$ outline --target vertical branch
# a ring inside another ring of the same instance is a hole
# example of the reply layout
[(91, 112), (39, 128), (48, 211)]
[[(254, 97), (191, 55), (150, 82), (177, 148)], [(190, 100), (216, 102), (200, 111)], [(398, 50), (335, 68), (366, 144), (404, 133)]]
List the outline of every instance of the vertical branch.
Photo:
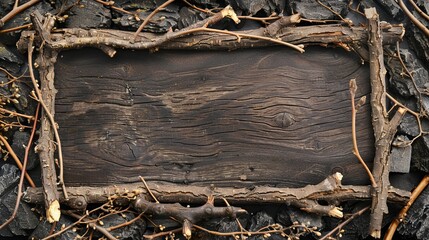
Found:
[(53, 138), (53, 134), (52, 129), (57, 127), (51, 125), (51, 122), (46, 112), (53, 114), (54, 108), (55, 89), (53, 85), (54, 65), (57, 53), (49, 49), (47, 52), (42, 52), (42, 47), (38, 59), (38, 63), (41, 82), (41, 94), (39, 90), (37, 82), (34, 75), (32, 58), (34, 46), (33, 47), (34, 35), (33, 33), (30, 37), (28, 45), (28, 63), (30, 76), (38, 96), (40, 102), (43, 107), (43, 113), (41, 117), (41, 122), (39, 142), (36, 148), (36, 152), (38, 152), (40, 160), (45, 201), (46, 213), (47, 220), (50, 222), (54, 222), (59, 220), (61, 213), (60, 214), (59, 194), (57, 188), (57, 178), (54, 158), (55, 146), (52, 140)]
[(389, 177), (389, 166), (388, 157), (390, 153), (390, 146), (399, 124), (406, 110), (400, 107), (389, 122), (389, 120), (386, 110), (386, 95), (385, 78), (386, 70), (384, 66), (383, 49), (381, 32), (378, 15), (375, 8), (365, 9), (365, 15), (368, 20), (368, 28), (369, 33), (368, 44), (370, 55), (370, 69), (371, 93), (372, 122), (374, 130), (375, 142), (375, 152), (373, 174), (377, 185), (374, 187), (372, 195), (372, 203), (370, 223), (370, 235), (376, 238), (381, 238), (381, 231), (383, 214), (388, 213), (387, 200), (388, 190), (390, 186)]

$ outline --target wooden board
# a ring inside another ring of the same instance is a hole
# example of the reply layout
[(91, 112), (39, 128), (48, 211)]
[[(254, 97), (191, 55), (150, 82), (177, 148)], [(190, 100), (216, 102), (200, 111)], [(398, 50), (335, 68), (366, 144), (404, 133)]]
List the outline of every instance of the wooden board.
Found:
[[(317, 183), (333, 172), (340, 171), (345, 175), (344, 184), (368, 184), (367, 176), (352, 152), (351, 127), (351, 111), (348, 83), (351, 78), (356, 78), (359, 87), (357, 97), (370, 94), (369, 68), (362, 64), (358, 57), (341, 49), (307, 48), (306, 53), (301, 54), (284, 47), (240, 50), (230, 52), (212, 51), (163, 51), (152, 53), (141, 51), (121, 51), (112, 59), (95, 49), (86, 49), (61, 52), (56, 65), (56, 86), (58, 90), (55, 115), (60, 127), (65, 163), (65, 180), (68, 185), (105, 185), (138, 181), (138, 175), (144, 176), (146, 180), (168, 181), (178, 183), (223, 186), (251, 186), (255, 184), (296, 187)], [(370, 163), (373, 157), (373, 135), (370, 117), (370, 108), (367, 103), (358, 114), (357, 124), (359, 144), (362, 156)]]

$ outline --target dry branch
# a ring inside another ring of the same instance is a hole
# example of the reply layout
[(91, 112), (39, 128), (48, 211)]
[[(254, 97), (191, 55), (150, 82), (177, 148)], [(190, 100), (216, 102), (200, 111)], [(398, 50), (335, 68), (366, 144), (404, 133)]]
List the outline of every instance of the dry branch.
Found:
[(370, 54), (370, 64), (371, 96), (372, 124), (374, 129), (375, 141), (375, 151), (373, 173), (376, 183), (373, 192), (371, 213), (370, 226), (370, 234), (376, 238), (381, 238), (381, 231), (383, 214), (388, 213), (387, 201), (388, 189), (390, 187), (389, 176), (389, 162), (390, 146), (399, 124), (406, 111), (402, 108), (399, 108), (390, 121), (386, 109), (386, 91), (385, 78), (386, 70), (384, 66), (383, 50), (381, 30), (378, 15), (375, 8), (365, 9), (365, 14), (369, 22), (369, 34), (368, 45)]
[(178, 203), (172, 204), (153, 202), (147, 201), (144, 195), (137, 198), (133, 205), (135, 209), (145, 214), (154, 215), (158, 217), (170, 217), (182, 223), (183, 235), (188, 239), (191, 237), (192, 233), (191, 229), (194, 224), (202, 220), (212, 218), (225, 218), (223, 217), (235, 218), (240, 215), (248, 212), (243, 209), (236, 207), (229, 206), (225, 207), (214, 207), (214, 198), (211, 196), (208, 197), (208, 201), (203, 205), (198, 207), (184, 207)]
[[(323, 200), (327, 202), (334, 202), (352, 200), (367, 200), (371, 198), (371, 188), (368, 186), (354, 186), (342, 185), (338, 178), (341, 174), (337, 173), (329, 177), (317, 185), (309, 185), (302, 188), (278, 188), (263, 186), (257, 186), (252, 189), (247, 188), (217, 187), (207, 187), (153, 182), (148, 183), (150, 189), (159, 201), (166, 203), (174, 203), (179, 202), (193, 204), (201, 204), (205, 203), (208, 197), (212, 196), (218, 199), (224, 198), (232, 204), (263, 203), (284, 203), (303, 208), (307, 210), (304, 204), (309, 204), (309, 201)], [(150, 199), (151, 197), (146, 187), (141, 183), (128, 184), (102, 187), (67, 187), (70, 199), (67, 200), (61, 197), (60, 202), (68, 205), (72, 202), (71, 207), (76, 208), (85, 209), (86, 205), (92, 203), (104, 203), (109, 201), (124, 202), (129, 205), (131, 199), (141, 194), (146, 196), (146, 199)], [(39, 204), (43, 203), (43, 190), (40, 188), (28, 188), (24, 196), (24, 201), (31, 203)], [(389, 188), (388, 200), (404, 205), (408, 200), (409, 192), (393, 188)], [(335, 210), (335, 205), (327, 211), (324, 211), (323, 215), (329, 215), (330, 210)]]
[(58, 200), (59, 196), (57, 189), (57, 180), (54, 157), (55, 147), (53, 141), (53, 133), (52, 129), (56, 127), (46, 114), (48, 113), (52, 116), (54, 113), (54, 109), (55, 89), (53, 85), (54, 71), (54, 63), (56, 59), (57, 53), (49, 50), (39, 54), (37, 65), (41, 68), (39, 70), (41, 81), (41, 93), (40, 93), (34, 76), (32, 63), (33, 41), (33, 36), (30, 36), (30, 39), (28, 43), (28, 59), (30, 76), (38, 94), (39, 101), (43, 107), (44, 111), (41, 120), (39, 143), (35, 149), (39, 154), (42, 176), (42, 181), (45, 197), (46, 216), (49, 222), (54, 222), (59, 220), (60, 216), (60, 205)]
[(391, 240), (396, 230), (400, 223), (404, 220), (409, 209), (417, 199), (425, 188), (428, 186), (429, 182), (429, 175), (426, 175), (421, 181), (418, 185), (413, 191), (411, 195), (410, 199), (400, 212), (396, 218), (391, 222), (391, 224), (388, 229), (384, 238), (386, 240)]
[(39, 2), (41, 0), (31, 0), (27, 2), (18, 7), (14, 7), (14, 9), (7, 14), (2, 18), (0, 20), (0, 28), (4, 26), (5, 23), (21, 12), (25, 10), (35, 4)]
[[(94, 47), (98, 48), (102, 45), (115, 48), (128, 49), (148, 49), (152, 48), (161, 49), (196, 49), (229, 50), (243, 48), (260, 47), (276, 45), (279, 43), (258, 39), (244, 38), (237, 42), (237, 36), (233, 36), (211, 32), (198, 32), (185, 36), (179, 32), (173, 32), (161, 38), (159, 34), (149, 33), (139, 33), (138, 42), (132, 43), (133, 33), (125, 31), (115, 30), (93, 29), (89, 30), (74, 28), (69, 29), (62, 29), (56, 30), (48, 36), (41, 36), (45, 43), (53, 49), (72, 49), (86, 47)], [(281, 27), (276, 27), (277, 33), (275, 37), (270, 36), (273, 31), (269, 27), (245, 31), (230, 31), (235, 34), (269, 37), (293, 44), (316, 45), (322, 45), (355, 44), (359, 42), (366, 42), (368, 38), (367, 28), (363, 27), (349, 27), (336, 24), (313, 26), (294, 27), (292, 28), (287, 26), (291, 25), (284, 19), (279, 19), (279, 23), (286, 24)], [(383, 37), (385, 44), (394, 44), (401, 39), (404, 33), (404, 29), (402, 25), (392, 25), (385, 23), (381, 24)], [(24, 50), (26, 49), (27, 36), (31, 34), (31, 30), (23, 33), (21, 38), (17, 45), (19, 49)], [(40, 24), (43, 20), (35, 18)], [(288, 18), (297, 18), (293, 15)], [(198, 28), (193, 25), (192, 29)], [(181, 38), (174, 38), (176, 36)]]

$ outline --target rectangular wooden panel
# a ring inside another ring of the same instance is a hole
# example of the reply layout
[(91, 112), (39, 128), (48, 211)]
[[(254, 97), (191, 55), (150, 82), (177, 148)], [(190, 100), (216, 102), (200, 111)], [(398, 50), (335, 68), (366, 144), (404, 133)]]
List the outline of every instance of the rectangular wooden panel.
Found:
[[(350, 96), (347, 84), (351, 78), (356, 78), (358, 86), (358, 97), (369, 94), (369, 67), (362, 64), (358, 57), (341, 49), (326, 49), (318, 47), (309, 47), (303, 55), (284, 47), (241, 50), (228, 52), (214, 51), (162, 51), (154, 53), (143, 51), (121, 51), (112, 59), (96, 49), (85, 49), (61, 52), (56, 67), (56, 86), (58, 90), (55, 115), (60, 127), (65, 163), (65, 180), (68, 185), (104, 185), (139, 181), (138, 176), (144, 176), (146, 180), (155, 180), (179, 183), (224, 186), (238, 186), (260, 184), (283, 186), (301, 186), (317, 183), (333, 172), (340, 171), (345, 175), (344, 184), (368, 184), (367, 175), (352, 153)], [(366, 103), (359, 112), (357, 118), (358, 140), (362, 156), (371, 165), (373, 154), (373, 134), (370, 119), (370, 106)]]

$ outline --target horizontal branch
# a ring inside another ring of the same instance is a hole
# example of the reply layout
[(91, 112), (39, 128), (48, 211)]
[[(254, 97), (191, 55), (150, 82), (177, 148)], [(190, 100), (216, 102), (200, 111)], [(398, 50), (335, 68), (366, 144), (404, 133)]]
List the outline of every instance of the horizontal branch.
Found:
[[(162, 35), (151, 33), (139, 33), (139, 42), (132, 42), (133, 36), (133, 32), (109, 29), (93, 29), (89, 30), (74, 28), (68, 29), (59, 29), (51, 33), (50, 38), (45, 43), (54, 49), (72, 49), (86, 47), (95, 47), (99, 48), (102, 45), (115, 48), (132, 49), (148, 49), (152, 48), (161, 49), (196, 49), (229, 50), (243, 48), (260, 47), (278, 45), (274, 42), (260, 39), (242, 38), (238, 40), (236, 36), (240, 35), (267, 36), (267, 28), (261, 28), (253, 30), (241, 31), (230, 31), (235, 34), (228, 35), (212, 32), (196, 32), (191, 35), (185, 35), (157, 44), (157, 40), (161, 38)], [(286, 26), (277, 30), (277, 35), (272, 38), (293, 44), (316, 45), (325, 45), (352, 44), (356, 42), (366, 42), (368, 38), (368, 33), (366, 27), (350, 27), (337, 24), (326, 25), (291, 27)], [(381, 25), (384, 44), (393, 44), (401, 40), (405, 30), (401, 24), (393, 25), (385, 23)], [(19, 49), (24, 45), (30, 32), (28, 31), (23, 33), (21, 38), (17, 45)]]
[[(290, 204), (294, 206), (308, 210), (306, 206), (315, 205), (312, 203), (309, 205), (310, 201), (323, 200), (327, 202), (331, 202), (353, 200), (367, 200), (371, 199), (371, 186), (359, 186), (341, 185), (341, 174), (337, 173), (332, 175), (317, 185), (309, 185), (302, 188), (279, 188), (263, 186), (257, 186), (251, 189), (247, 188), (217, 187), (208, 187), (188, 185), (181, 185), (162, 182), (149, 182), (148, 184), (151, 191), (160, 202), (169, 203), (205, 204), (209, 196), (212, 196), (218, 200), (223, 198), (232, 204), (265, 203), (273, 203)], [(101, 187), (67, 187), (67, 191), (69, 195), (69, 199), (60, 198), (60, 202), (68, 205), (73, 208), (79, 208), (84, 209), (88, 203), (104, 203), (110, 200), (114, 199), (118, 202), (125, 201), (125, 205), (130, 203), (127, 199), (131, 199), (139, 195), (145, 195), (147, 200), (151, 198), (148, 191), (142, 183), (129, 184)], [(393, 188), (389, 188), (388, 200), (395, 203), (406, 204), (409, 198), (409, 192)], [(26, 202), (37, 204), (43, 203), (43, 192), (41, 188), (28, 188), (23, 198)], [(330, 213), (333, 209), (325, 212), (328, 216)]]

